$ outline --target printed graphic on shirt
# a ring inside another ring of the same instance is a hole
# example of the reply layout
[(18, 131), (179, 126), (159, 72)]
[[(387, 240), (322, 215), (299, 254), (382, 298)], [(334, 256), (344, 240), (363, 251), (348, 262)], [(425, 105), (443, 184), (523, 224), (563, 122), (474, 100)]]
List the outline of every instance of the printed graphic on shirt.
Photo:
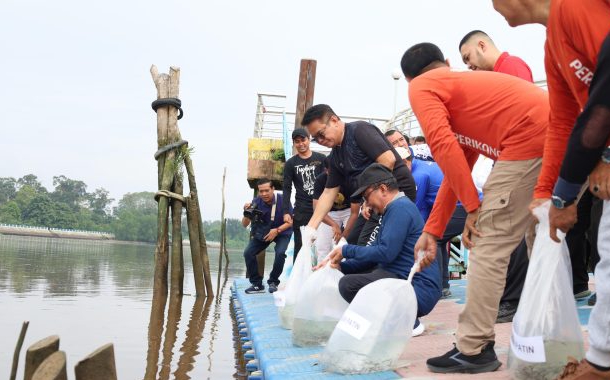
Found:
[(574, 74), (578, 80), (582, 82), (588, 87), (589, 87), (594, 74), (589, 68), (583, 65), (579, 59), (574, 59), (568, 66), (573, 69)]
[(301, 177), (303, 184), (303, 189), (309, 196), (313, 196), (314, 186), (316, 174), (316, 167), (321, 164), (317, 161), (311, 163), (307, 165), (296, 165), (295, 168), (296, 173)]
[(458, 140), (459, 144), (467, 146), (475, 149), (484, 154), (488, 157), (493, 159), (497, 159), (501, 152), (499, 149), (492, 147), (487, 144), (466, 136), (456, 133), (455, 134), (457, 140)]

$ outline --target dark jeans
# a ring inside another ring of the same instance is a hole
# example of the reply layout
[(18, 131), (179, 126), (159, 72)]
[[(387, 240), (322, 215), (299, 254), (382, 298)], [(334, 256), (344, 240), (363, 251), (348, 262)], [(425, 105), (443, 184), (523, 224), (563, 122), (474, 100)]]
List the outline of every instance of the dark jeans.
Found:
[(352, 274), (346, 275), (341, 278), (338, 285), (339, 291), (342, 297), (350, 304), (360, 289), (369, 284), (375, 281), (386, 278), (400, 278), (399, 276), (391, 272), (378, 268), (368, 273)]
[[(574, 294), (579, 293), (588, 289), (588, 268), (587, 261), (592, 251), (592, 247), (597, 245), (597, 228), (600, 223), (598, 218), (595, 225), (592, 219), (593, 195), (588, 189), (583, 194), (577, 205), (577, 222), (571, 230), (569, 230), (566, 236), (566, 241), (569, 250), (572, 269), (573, 287)], [(594, 229), (595, 240), (590, 238)], [(586, 238), (589, 234), (589, 239)]]
[(588, 233), (588, 240), (590, 247), (590, 255), (587, 261), (587, 266), (590, 271), (595, 272), (595, 268), (600, 259), (597, 242), (598, 240), (598, 234), (600, 223), (601, 218), (603, 211), (603, 200), (596, 197), (592, 197), (591, 221)]
[(462, 205), (458, 205), (455, 210), (445, 230), (443, 237), (438, 242), (438, 248), (442, 257), (442, 268), (441, 272), (443, 277), (442, 280), (442, 289), (449, 289), (449, 272), (448, 268), (449, 264), (449, 253), (447, 247), (449, 241), (463, 232), (467, 213)]
[(272, 270), (269, 276), (268, 284), (280, 284), (279, 277), (282, 273), (286, 256), (285, 252), (290, 241), (290, 235), (279, 235), (272, 242), (267, 242), (253, 238), (249, 242), (244, 252), (244, 256), (247, 270), (251, 284), (261, 286), (263, 278), (259, 273), (256, 255), (263, 251), (273, 242), (275, 243), (275, 256)]
[(371, 213), (369, 220), (367, 220), (360, 214), (357, 219), (349, 235), (346, 240), (350, 244), (364, 246), (370, 245), (374, 241), (376, 237), (376, 233), (378, 230), (381, 223), (381, 216), (375, 213)]
[(293, 227), (292, 225), (294, 236), (294, 244), (293, 263), (294, 263), (299, 252), (302, 246), (302, 238), (300, 228), (302, 226), (306, 226), (309, 222), (312, 215), (311, 213), (303, 213), (295, 210), (293, 218)]

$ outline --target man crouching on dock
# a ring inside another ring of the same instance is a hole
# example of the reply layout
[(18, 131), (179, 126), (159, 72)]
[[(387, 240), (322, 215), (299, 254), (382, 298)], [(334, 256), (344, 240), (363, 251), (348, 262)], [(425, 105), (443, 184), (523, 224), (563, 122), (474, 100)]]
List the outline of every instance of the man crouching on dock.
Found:
[[(386, 278), (406, 279), (414, 263), (414, 245), (421, 234), (424, 222), (415, 204), (398, 189), (398, 183), (390, 171), (383, 164), (375, 163), (367, 167), (359, 176), (359, 187), (351, 197), (362, 196), (369, 207), (373, 208), (376, 213), (383, 216), (376, 239), (370, 246), (361, 246), (348, 244), (336, 247), (318, 267), (323, 267), (330, 260), (331, 265), (346, 274), (339, 282), (339, 292), (347, 302), (351, 302), (361, 288), (375, 281)], [(441, 297), (440, 269), (439, 265), (432, 265), (416, 274), (412, 281), (418, 304), (417, 318), (414, 327), (413, 336), (420, 335), (424, 330), (424, 325), (420, 323), (419, 317), (426, 315), (431, 311)]]

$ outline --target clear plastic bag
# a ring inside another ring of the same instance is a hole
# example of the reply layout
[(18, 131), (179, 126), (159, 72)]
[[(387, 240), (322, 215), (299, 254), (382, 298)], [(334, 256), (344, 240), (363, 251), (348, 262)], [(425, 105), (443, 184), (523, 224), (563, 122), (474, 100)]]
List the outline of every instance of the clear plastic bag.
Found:
[(292, 329), (293, 321), (294, 307), (297, 301), (300, 291), (308, 277), (312, 274), (312, 240), (307, 227), (301, 227), (302, 245), (294, 264), (289, 278), (284, 289), (276, 291), (274, 294), (275, 303), (278, 307), (278, 311), (282, 327), (288, 329)]
[(558, 232), (558, 236), (562, 239), (561, 243), (556, 243), (549, 236), (549, 215), (550, 201), (534, 209), (534, 213), (540, 222), (537, 228), (537, 232), (523, 290), (517, 312), (514, 318), (508, 362), (508, 368), (514, 379), (554, 379), (559, 375), (571, 356), (579, 360), (584, 356), (583, 339), (571, 285), (572, 279), (569, 253), (565, 240), (565, 234)]
[(309, 346), (324, 345), (328, 340), (336, 325), (349, 305), (339, 293), (338, 284), (343, 275), (340, 271), (331, 267), (328, 263), (324, 268), (315, 271), (307, 280), (303, 286), (294, 310), (294, 316), (292, 336), (292, 343), (300, 347)]
[[(399, 367), (399, 359), (411, 337), (417, 311), (417, 301), (415, 293), (410, 281), (412, 276), (408, 280), (392, 279), (383, 279), (375, 281), (364, 287), (359, 291), (335, 328), (319, 360), (327, 371), (349, 374), (366, 373), (387, 370)], [(417, 270), (415, 266), (412, 273)]]

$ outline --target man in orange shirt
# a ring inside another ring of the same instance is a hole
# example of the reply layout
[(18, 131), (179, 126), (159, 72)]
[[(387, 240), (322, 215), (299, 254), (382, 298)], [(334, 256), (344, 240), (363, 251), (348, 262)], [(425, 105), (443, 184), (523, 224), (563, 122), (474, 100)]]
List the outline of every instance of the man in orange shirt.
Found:
[[(437, 45), (422, 43), (409, 48), (402, 57), (401, 68), (409, 84), (409, 100), (435, 158), (445, 175), (431, 214), (415, 247), (415, 252), (425, 250), (424, 266), (430, 265), (436, 255), (436, 242), (442, 235), (459, 199), (468, 213), (462, 238), (465, 245), (470, 248), (468, 282), (465, 306), (459, 317), (456, 347), (442, 356), (429, 359), (427, 364), (430, 371), (444, 373), (476, 373), (494, 371), (501, 365), (494, 351), (494, 324), (503, 290), (510, 256), (522, 239), (533, 218), (527, 210), (540, 169), (549, 109), (547, 93), (533, 84), (512, 76), (486, 71), (468, 72), (452, 71)], [(479, 197), (470, 173), (480, 154), (497, 161), (483, 189), (483, 200), (479, 202)]]
[(598, 245), (600, 261), (595, 268), (597, 301), (589, 320), (589, 335), (590, 345), (585, 359), (578, 363), (572, 362), (567, 365), (561, 379), (610, 379), (610, 262), (610, 153), (608, 137), (610, 133), (609, 67), (610, 63), (610, 42), (608, 36), (610, 29), (610, 0), (523, 0), (519, 1), (493, 0), (494, 8), (503, 15), (511, 26), (535, 23), (546, 25), (545, 63), (551, 108), (549, 130), (546, 138), (542, 172), (536, 187), (534, 207), (552, 196), (550, 218), (551, 236), (558, 240), (555, 232), (558, 228), (565, 232), (573, 226), (577, 219), (576, 198), (588, 175), (589, 179), (589, 188), (593, 194), (604, 200), (604, 208), (599, 228)]
[[(459, 49), (464, 63), (473, 71), (480, 70), (504, 73), (532, 82), (533, 78), (530, 67), (519, 57), (510, 55), (506, 52), (501, 52), (490, 37), (484, 32), (480, 30), (473, 30), (465, 35), (459, 43)], [(511, 322), (517, 310), (529, 264), (528, 250), (525, 238), (511, 255), (504, 290), (500, 303), (496, 323)], [(581, 239), (578, 243), (582, 243), (583, 236), (577, 236)]]

